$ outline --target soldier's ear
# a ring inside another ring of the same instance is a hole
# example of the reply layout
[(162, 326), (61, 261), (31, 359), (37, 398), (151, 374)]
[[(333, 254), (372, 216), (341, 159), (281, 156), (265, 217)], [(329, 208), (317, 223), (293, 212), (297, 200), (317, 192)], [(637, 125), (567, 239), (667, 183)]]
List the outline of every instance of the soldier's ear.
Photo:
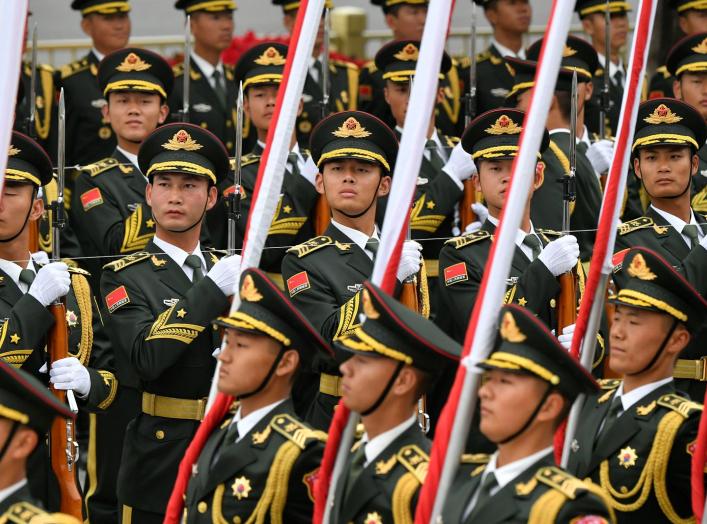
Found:
[(101, 106), (101, 112), (103, 119), (107, 122), (105, 123), (110, 123), (109, 105), (109, 101), (110, 93), (109, 93), (106, 98), (106, 102), (105, 104)]
[(165, 101), (160, 107), (158, 122), (159, 124), (163, 124), (166, 120), (169, 115), (169, 106), (168, 106)]
[(640, 160), (638, 155), (636, 155), (633, 159), (633, 163), (634, 173), (636, 177), (641, 181), (642, 177), (640, 166)]
[(32, 210), (30, 214), (29, 220), (31, 221), (38, 220), (42, 215), (44, 211), (44, 202), (41, 197), (35, 196), (33, 200), (32, 206)]
[(315, 188), (317, 192), (321, 195), (325, 195), (325, 189), (323, 181), (323, 174), (322, 176), (323, 167), (322, 167), (315, 177)]
[(389, 175), (383, 175), (381, 178), (378, 189), (378, 193), (377, 196), (379, 197), (387, 195), (389, 193), (392, 180)]
[(672, 86), (674, 97), (677, 99), (682, 100), (682, 95), (681, 84), (679, 80), (674, 78)]
[(697, 154), (693, 154), (692, 157), (691, 175), (693, 176), (697, 175), (697, 174), (699, 170), (699, 157)]
[(214, 185), (209, 185), (208, 189), (207, 202), (207, 211), (214, 207), (218, 199), (218, 188)]
[(26, 459), (33, 452), (37, 445), (39, 440), (38, 434), (32, 429), (26, 426), (21, 426), (14, 435), (8, 453), (10, 457), (16, 460)]

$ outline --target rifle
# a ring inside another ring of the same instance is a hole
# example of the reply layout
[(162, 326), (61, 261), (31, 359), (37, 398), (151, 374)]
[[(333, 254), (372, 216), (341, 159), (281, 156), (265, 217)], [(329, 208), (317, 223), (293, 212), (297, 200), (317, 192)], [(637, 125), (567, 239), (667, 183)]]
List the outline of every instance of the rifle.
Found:
[[(578, 100), (577, 99), (577, 74), (575, 70), (572, 80), (571, 101), (570, 136), (569, 161), (570, 165), (569, 172), (562, 177), (563, 195), (562, 235), (570, 234), (570, 206), (576, 199), (576, 133)], [(556, 332), (559, 336), (565, 327), (575, 323), (577, 314), (576, 277), (575, 273), (571, 270), (559, 277), (560, 289), (560, 294), (558, 302), (557, 327)]]
[[(70, 419), (55, 417), (50, 433), (50, 449), (51, 465), (59, 486), (61, 511), (82, 520), (82, 499), (76, 481), (76, 472), (74, 468), (78, 459), (78, 444), (75, 438), (74, 422)], [(52, 261), (60, 261), (60, 235), (65, 223), (64, 194), (65, 168), (65, 111), (64, 92), (63, 87), (60, 92), (58, 114), (57, 184), (57, 198), (50, 206), (52, 217)], [(47, 343), (50, 362), (68, 357), (68, 335), (65, 304), (60, 298), (48, 307), (54, 319)], [(68, 402), (72, 412), (77, 414), (78, 410), (73, 392), (52, 389), (54, 396), (61, 402)]]
[(227, 196), (228, 216), (228, 227), (227, 250), (228, 255), (235, 255), (236, 247), (236, 232), (237, 222), (241, 216), (241, 197), (242, 175), (241, 163), (242, 157), (242, 139), (243, 117), (243, 91), (242, 82), (240, 82), (236, 108), (236, 131), (234, 159), (234, 192)]
[[(477, 82), (476, 35), (476, 4), (472, 2), (471, 21), (470, 48), (469, 88), (464, 98), (465, 108), (465, 129), (476, 115), (477, 107)], [(463, 233), (465, 228), (477, 218), (470, 206), (477, 201), (477, 195), (471, 179), (468, 179), (463, 182), (463, 194), (460, 206), (460, 228)]]
[(611, 52), (611, 31), (610, 0), (606, 0), (604, 17), (605, 29), (605, 47), (604, 51), (605, 57), (601, 95), (600, 120), (599, 125), (599, 134), (601, 139), (606, 139), (606, 119), (611, 108), (610, 91), (610, 74)]
[(190, 19), (190, 15), (187, 15), (185, 24), (184, 35), (184, 48), (183, 71), (183, 88), (182, 107), (178, 113), (178, 119), (182, 122), (189, 122), (190, 98), (191, 55), (191, 42)]
[[(322, 75), (321, 80), (322, 98), (320, 102), (321, 118), (326, 118), (329, 113), (330, 85), (329, 57), (330, 47), (330, 9), (325, 7), (324, 14), (324, 39), (322, 47)], [(320, 195), (317, 200), (315, 207), (314, 218), (314, 227), (316, 235), (322, 235), (328, 226), (330, 221), (330, 209), (327, 201), (324, 195)]]
[[(31, 67), (29, 102), (29, 113), (25, 123), (26, 127), (26, 134), (35, 140), (37, 137), (36, 122), (36, 102), (37, 80), (37, 24), (35, 23), (33, 27), (32, 36)], [(33, 221), (29, 223), (29, 249), (30, 253), (36, 253), (39, 249), (39, 221)]]

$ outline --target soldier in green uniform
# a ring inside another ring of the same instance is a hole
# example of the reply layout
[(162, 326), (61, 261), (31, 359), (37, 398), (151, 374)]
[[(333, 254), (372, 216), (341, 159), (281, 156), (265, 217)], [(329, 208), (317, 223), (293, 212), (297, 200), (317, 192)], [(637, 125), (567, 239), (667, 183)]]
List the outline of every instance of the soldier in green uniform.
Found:
[(229, 152), (234, 150), (235, 138), (237, 86), (234, 81), (233, 68), (221, 61), (221, 53), (231, 45), (234, 27), (233, 12), (236, 8), (236, 3), (232, 0), (176, 0), (175, 7), (191, 17), (191, 32), (194, 38), (190, 68), (189, 115), (179, 114), (183, 107), (183, 85), (184, 63), (174, 66), (175, 84), (169, 102), (173, 119), (193, 123), (211, 131), (223, 142)]
[(623, 379), (602, 381), (602, 392), (589, 397), (583, 407), (571, 449), (568, 470), (582, 478), (588, 477), (611, 497), (611, 506), (618, 512), (618, 522), (687, 522), (692, 516), (690, 490), (690, 465), (702, 406), (677, 391), (673, 379), (673, 369), (681, 352), (704, 325), (707, 302), (659, 255), (645, 248), (637, 247), (631, 249), (615, 269), (614, 280), (619, 293), (611, 300), (616, 306), (610, 333), (611, 352), (610, 367)]
[[(308, 147), (311, 132), (313, 128), (322, 118), (330, 113), (357, 109), (359, 69), (354, 63), (329, 57), (329, 105), (324, 109), (322, 103), (323, 99), (322, 82), (323, 55), (324, 29), (323, 20), (316, 37), (311, 60), (304, 86), (303, 95), (304, 106), (302, 112), (298, 117), (296, 125), (297, 135), (297, 140), (302, 147)], [(283, 24), (290, 35), (294, 26), (300, 2), (287, 0), (272, 0), (274, 4), (281, 6), (283, 11)], [(325, 8), (333, 9), (333, 1), (325, 0)]]
[[(351, 331), (358, 323), (362, 282), (370, 277), (379, 241), (379, 231), (375, 223), (377, 200), (388, 193), (397, 154), (398, 144), (394, 132), (374, 116), (361, 112), (344, 112), (330, 115), (315, 128), (311, 140), (312, 158), (319, 169), (316, 179), (317, 192), (324, 194), (333, 216), (325, 234), (288, 250), (282, 264), (282, 272), (286, 287), (293, 302), (328, 342)], [(337, 363), (333, 359), (319, 358), (313, 368), (314, 375), (308, 383), (309, 388), (320, 386), (315, 400), (304, 404), (308, 411), (304, 419), (318, 429), (327, 429), (340, 393), (340, 380)], [(413, 241), (405, 241), (397, 276), (400, 282), (419, 271), (421, 266), (420, 245)], [(302, 398), (313, 397), (316, 392), (311, 391)]]
[(420, 486), (425, 480), (431, 444), (419, 426), (417, 415), (418, 398), (430, 392), (445, 369), (456, 367), (462, 348), (429, 321), (412, 311), (371, 283), (365, 281), (362, 296), (362, 308), (365, 319), (354, 331), (337, 339), (334, 344), (348, 357), (341, 365), (343, 402), (347, 408), (361, 416), (364, 433), (351, 449), (335, 489), (331, 522), (361, 524), (391, 522), (402, 524), (412, 524)]
[[(476, 169), (472, 160), (462, 149), (457, 138), (448, 136), (436, 129), (434, 115), (431, 115), (427, 131), (427, 138), (411, 212), (410, 227), (412, 239), (422, 242), (427, 276), (431, 279), (429, 286), (431, 318), (435, 316), (439, 307), (437, 294), (438, 258), (444, 239), (458, 233), (457, 222), (458, 204), (463, 194), (463, 181), (469, 178)], [(401, 40), (387, 44), (375, 55), (376, 69), (381, 72), (384, 84), (384, 96), (396, 123), (395, 132), (400, 140), (408, 107), (411, 83), (419, 56), (420, 41)], [(444, 52), (440, 69), (440, 80), (451, 66), (451, 58)], [(387, 198), (378, 203), (377, 222), (382, 223), (385, 213)], [(443, 98), (443, 87), (438, 89), (438, 97)]]
[(166, 102), (173, 84), (171, 68), (159, 55), (146, 50), (135, 48), (126, 48), (110, 54), (99, 64), (98, 79), (106, 102), (101, 111), (116, 136), (118, 144), (111, 156), (84, 167), (75, 182), (75, 190), (72, 195), (72, 222), (88, 259), (84, 263), (94, 274), (94, 287), (99, 288), (100, 270), (103, 264), (112, 261), (103, 257), (128, 254), (143, 250), (154, 234), (155, 229), (150, 209), (145, 202), (145, 189), (148, 181), (138, 167), (137, 155), (140, 145), (157, 126), (165, 122), (169, 111)]
[(70, 6), (81, 13), (81, 29), (92, 39), (92, 49), (85, 57), (64, 66), (58, 71), (56, 80), (57, 92), (63, 87), (65, 93), (66, 111), (66, 161), (68, 166), (83, 165), (95, 162), (110, 155), (116, 147), (116, 140), (109, 124), (105, 120), (101, 110), (106, 102), (98, 82), (98, 65), (105, 55), (121, 49), (127, 45), (130, 35), (131, 24), (129, 16), (130, 6), (129, 1), (99, 0), (74, 0)]
[(326, 433), (311, 429), (296, 416), (291, 396), (292, 386), (299, 369), (306, 366), (320, 353), (332, 356), (333, 351), (275, 283), (260, 269), (246, 269), (241, 276), (240, 305), (237, 311), (214, 321), (214, 325), (225, 329), (225, 347), (218, 357), (221, 364), (218, 381), (218, 391), (236, 398), (235, 413), (230, 413), (208, 439), (194, 467), (186, 491), (184, 523), (219, 522), (245, 522), (251, 519), (264, 519), (269, 522), (311, 523), (313, 507), (313, 482), (317, 475), (326, 437)]
[[(386, 23), (393, 33), (393, 41), (408, 40), (421, 41), (428, 7), (428, 0), (370, 0), (375, 5), (382, 7)], [(448, 136), (458, 136), (463, 129), (464, 122), (461, 101), (463, 94), (463, 84), (461, 66), (453, 59), (451, 66), (440, 81), (442, 93), (435, 110), (435, 126)], [(392, 128), (395, 126), (395, 120), (386, 103), (383, 94), (385, 82), (374, 61), (370, 61), (361, 68), (359, 85), (358, 108), (377, 116)]]
[[(628, 13), (631, 9), (631, 5), (628, 1), (579, 0), (575, 7), (583, 27), (598, 55), (598, 68), (593, 72), (593, 95), (585, 107), (584, 121), (590, 133), (598, 135), (603, 125), (607, 136), (611, 136), (616, 134), (621, 109), (626, 71), (621, 54), (626, 43), (629, 25), (628, 20)], [(602, 91), (604, 84), (604, 74), (607, 52), (609, 56), (609, 73), (610, 81), (609, 94), (610, 106), (604, 122), (600, 122), (600, 113), (602, 106)], [(606, 38), (605, 16), (607, 5), (610, 13), (610, 42), (611, 48), (608, 52), (605, 48)]]
[[(47, 307), (60, 297), (66, 297), (69, 357), (51, 363), (49, 379), (56, 389), (73, 389), (82, 406), (91, 411), (102, 411), (110, 406), (116, 396), (117, 382), (112, 371), (114, 366), (112, 354), (97, 305), (90, 289), (85, 271), (68, 266), (63, 261), (42, 265), (34, 261), (28, 250), (29, 224), (39, 219), (43, 211), (43, 200), (37, 197), (38, 189), (52, 181), (52, 164), (48, 156), (36, 142), (19, 132), (13, 132), (4, 183), (0, 217), (0, 315), (4, 320), (0, 330), (0, 359), (47, 382), (45, 370), (49, 361), (45, 343), (55, 319)], [(53, 508), (56, 502), (51, 486), (42, 443), (41, 451), (32, 456), (30, 484), (33, 493)], [(89, 467), (94, 467), (95, 461), (89, 458)]]
[(219, 138), (199, 126), (177, 123), (162, 125), (143, 142), (138, 155), (139, 170), (147, 176), (146, 202), (151, 208), (156, 231), (146, 250), (123, 258), (106, 266), (101, 279), (102, 296), (109, 315), (107, 324), (114, 348), (119, 373), (140, 378), (135, 390), (131, 385), (123, 389), (141, 405), (141, 412), (129, 423), (124, 439), (123, 456), (118, 479), (118, 495), (123, 522), (161, 522), (179, 463), (202, 418), (215, 364), (212, 353), (218, 342), (209, 322), (228, 307), (227, 296), (232, 294), (240, 259), (237, 255), (219, 260), (215, 253), (201, 249), (199, 240), (205, 214), (216, 202), (216, 184), (225, 177), (228, 166), (228, 155)]
[(39, 522), (50, 524), (78, 524), (78, 520), (68, 515), (47, 513), (29, 491), (27, 484), (28, 458), (47, 434), (56, 416), (74, 420), (75, 416), (68, 407), (62, 404), (35, 378), (0, 359), (0, 462), (3, 474), (0, 480), (0, 522), (9, 522), (20, 524)]
[[(678, 16), (678, 25), (681, 31), (687, 36), (699, 33), (707, 32), (707, 6), (704, 2), (691, 0), (670, 0), (666, 6), (674, 10)], [(666, 97), (670, 97), (673, 92), (673, 88), (674, 78), (665, 65), (657, 68), (655, 74), (650, 78), (648, 89), (648, 99)]]
[[(523, 44), (523, 39), (527, 34), (530, 26), (532, 15), (532, 8), (528, 0), (471, 0), (476, 4), (483, 7), (485, 16), (492, 28), (493, 34), (489, 47), (477, 56), (477, 70), (476, 74), (477, 82), (477, 114), (506, 105), (504, 100), (514, 85), (513, 78), (506, 66), (504, 58), (508, 56), (521, 59), (526, 59), (526, 54)], [(470, 58), (465, 58), (462, 62), (460, 77), (465, 83), (469, 77)]]
[[(244, 115), (248, 115), (252, 128), (256, 132), (257, 140), (254, 150), (242, 158), (240, 217), (237, 226), (237, 248), (241, 246), (244, 237), (262, 154), (275, 107), (275, 103), (282, 78), (288, 46), (274, 42), (264, 42), (253, 47), (241, 56), (235, 68), (236, 80), (242, 83), (244, 91)], [(309, 158), (309, 153), (298, 145), (296, 134), (292, 133), (291, 148), (280, 192), (280, 199), (268, 235), (259, 266), (271, 273), (271, 277), (282, 285), (281, 274), (281, 262), (287, 248), (313, 238), (314, 232), (311, 216), (318, 197), (314, 184), (317, 168)], [(208, 216), (210, 238), (216, 248), (227, 248), (227, 197), (235, 191), (233, 170), (218, 186), (220, 200)]]

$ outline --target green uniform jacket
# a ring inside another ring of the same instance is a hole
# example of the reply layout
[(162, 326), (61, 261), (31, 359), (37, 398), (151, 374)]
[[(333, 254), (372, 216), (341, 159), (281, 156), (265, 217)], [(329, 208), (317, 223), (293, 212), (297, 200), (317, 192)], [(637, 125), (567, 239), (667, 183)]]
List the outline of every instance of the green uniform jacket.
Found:
[(637, 523), (678, 522), (677, 516), (686, 519), (692, 515), (690, 493), (690, 466), (702, 406), (676, 394), (673, 382), (661, 386), (638, 401), (620, 416), (607, 434), (601, 434), (595, 443), (595, 436), (602, 421), (607, 415), (614, 393), (620, 384), (620, 380), (604, 380), (600, 394), (588, 398), (579, 416), (579, 423), (571, 448), (568, 470), (582, 479), (588, 477), (609, 493), (620, 523)]
[(184, 523), (245, 522), (256, 515), (262, 516), (264, 522), (311, 523), (313, 510), (313, 483), (316, 478), (323, 453), (326, 434), (312, 429), (296, 418), (292, 401), (288, 399), (264, 416), (253, 429), (236, 443), (223, 444), (233, 414), (228, 416), (218, 430), (210, 435), (193, 469), (186, 492)]
[(24, 97), (22, 102), (15, 107), (15, 119), (13, 129), (34, 137), (51, 157), (53, 161), (56, 160), (57, 134), (56, 111), (55, 100), (56, 96), (55, 87), (55, 71), (50, 65), (38, 64), (36, 70), (36, 94), (35, 98), (36, 106), (34, 130), (28, 130), (30, 107), (31, 79), (31, 63), (23, 61), (20, 79), (24, 89)]
[[(594, 74), (593, 79), (593, 94), (591, 100), (586, 104), (584, 121), (587, 127), (590, 132), (599, 135), (602, 123), (600, 121), (602, 102), (602, 91), (604, 84), (604, 70), (601, 66)], [(623, 87), (615, 82), (614, 78), (610, 78), (609, 96), (610, 108), (603, 123), (605, 129), (606, 137), (615, 136), (618, 124), (623, 96)]]
[[(212, 132), (223, 142), (230, 154), (234, 151), (236, 115), (235, 109), (237, 94), (237, 87), (234, 80), (233, 67), (228, 65), (224, 64), (224, 83), (226, 91), (226, 107), (220, 101), (209, 81), (201, 71), (195, 61), (191, 59), (191, 73), (189, 109), (189, 117), (188, 122), (198, 125)], [(183, 62), (173, 67), (175, 78), (173, 89), (168, 102), (171, 113), (171, 121), (179, 121), (179, 112), (183, 105)]]
[[(581, 517), (588, 517), (587, 522), (608, 524), (610, 512), (604, 500), (594, 487), (590, 486), (555, 466), (552, 454), (548, 454), (529, 467), (492, 496), (474, 516), (473, 523), (496, 524), (504, 523), (509, 524), (564, 524), (577, 521), (582, 522)], [(479, 485), (490, 456), (486, 455), (464, 455), (442, 511), (443, 523), (452, 523), (471, 524), (471, 519), (463, 520), (464, 512)]]
[[(477, 81), (476, 116), (492, 109), (506, 106), (505, 98), (513, 87), (514, 79), (507, 67), (504, 59), (494, 45), (490, 45), (487, 50), (477, 55), (477, 72), (476, 77)], [(461, 62), (460, 77), (466, 86), (468, 82), (469, 74), (470, 60), (467, 56)], [(468, 87), (461, 93), (466, 94)]]
[[(227, 298), (210, 278), (205, 277), (193, 286), (184, 272), (170, 257), (150, 241), (145, 252), (134, 254), (107, 265), (101, 279), (102, 296), (110, 315), (107, 323), (114, 347), (120, 379), (125, 385), (140, 391), (173, 398), (195, 400), (207, 398), (215, 365), (212, 353), (217, 345), (217, 334), (209, 323), (229, 308)], [(164, 513), (179, 463), (199, 424), (197, 420), (168, 418), (141, 413), (128, 425), (123, 446), (123, 460), (118, 481), (118, 496), (120, 503), (145, 511)], [(204, 252), (208, 270), (218, 259), (213, 252)]]
[[(365, 466), (350, 488), (346, 485), (350, 482), (348, 477), (353, 453), (349, 453), (346, 464), (336, 487), (331, 523), (342, 524), (352, 523), (357, 524), (382, 523), (411, 524), (415, 513), (418, 493), (426, 475), (431, 443), (423, 434), (416, 421), (379, 454), (374, 461)], [(354, 445), (353, 452), (359, 447), (360, 442)], [(344, 493), (350, 489), (348, 497), (344, 498)]]

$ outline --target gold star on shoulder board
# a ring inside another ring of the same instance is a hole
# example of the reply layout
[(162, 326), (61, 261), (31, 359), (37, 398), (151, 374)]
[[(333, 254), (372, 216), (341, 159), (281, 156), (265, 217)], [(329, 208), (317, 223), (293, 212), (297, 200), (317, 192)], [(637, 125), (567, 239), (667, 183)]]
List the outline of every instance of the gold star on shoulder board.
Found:
[(287, 205), (285, 205), (282, 209), (284, 213), (291, 213), (292, 210), (291, 206)]
[(155, 222), (154, 224), (154, 220), (150, 218), (151, 219), (146, 220), (145, 225), (149, 228), (154, 228)]
[(523, 307), (526, 306), (527, 302), (527, 301), (524, 297), (520, 297), (518, 300), (518, 304)]
[(10, 339), (13, 344), (18, 344), (21, 338), (20, 337), (17, 333), (15, 333), (11, 335)]
[(183, 318), (186, 316), (187, 312), (182, 308), (181, 309), (177, 311), (177, 317), (179, 318)]
[(435, 208), (436, 205), (434, 201), (432, 200), (431, 200), (427, 202), (426, 207), (431, 210)]

